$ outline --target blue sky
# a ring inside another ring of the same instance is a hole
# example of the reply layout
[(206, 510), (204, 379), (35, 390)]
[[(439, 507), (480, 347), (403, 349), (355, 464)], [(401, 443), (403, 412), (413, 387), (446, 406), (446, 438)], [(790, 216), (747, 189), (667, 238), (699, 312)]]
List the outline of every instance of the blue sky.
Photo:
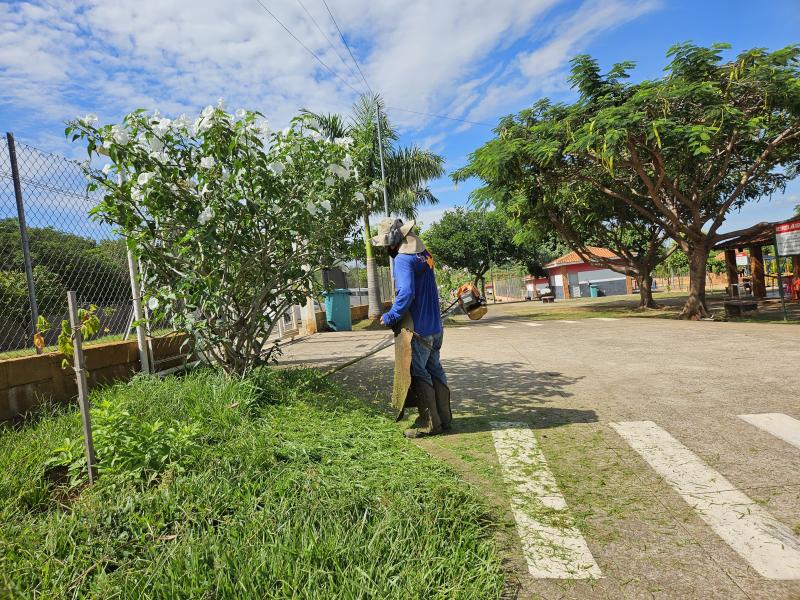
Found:
[[(230, 108), (244, 107), (262, 111), (278, 127), (303, 106), (313, 110), (346, 112), (356, 93), (324, 69), (263, 10), (256, 0), (98, 0), (75, 2), (53, 1), (0, 2), (0, 127), (41, 148), (77, 157), (81, 151), (63, 140), (64, 120), (91, 112), (107, 123), (136, 108), (159, 108), (163, 114), (195, 113), (224, 96)], [(665, 51), (675, 42), (689, 40), (703, 44), (721, 41), (732, 43), (735, 51), (756, 46), (775, 48), (800, 41), (800, 1), (773, 0), (757, 3), (740, 0), (450, 0), (331, 0), (327, 1), (372, 88), (384, 95), (386, 105), (495, 125), (499, 116), (520, 110), (542, 96), (568, 101), (572, 96), (565, 79), (569, 58), (578, 53), (591, 53), (605, 66), (624, 59), (637, 62), (634, 79), (658, 77), (665, 64)], [(343, 79), (358, 90), (364, 87), (350, 65), (337, 31), (321, 0), (263, 0), (264, 5)], [(391, 109), (389, 115), (402, 131), (402, 141), (428, 147), (446, 156), (448, 172), (464, 164), (469, 153), (491, 136), (491, 128)], [(729, 218), (728, 229), (790, 216), (800, 199), (800, 183), (794, 183), (781, 195), (755, 203)], [(421, 214), (421, 221), (431, 223), (447, 208), (466, 203), (471, 184), (462, 184), (457, 191), (447, 178), (431, 183), (442, 204)]]

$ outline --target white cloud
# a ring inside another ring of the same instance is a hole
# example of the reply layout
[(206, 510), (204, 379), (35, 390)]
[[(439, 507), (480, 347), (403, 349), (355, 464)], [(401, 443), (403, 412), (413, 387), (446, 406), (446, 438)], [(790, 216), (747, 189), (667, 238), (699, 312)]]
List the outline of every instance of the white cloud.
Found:
[[(30, 0), (0, 4), (0, 108), (14, 114), (13, 130), (57, 131), (64, 120), (89, 112), (97, 113), (105, 123), (137, 107), (158, 108), (165, 114), (191, 113), (223, 96), (234, 107), (242, 106), (262, 111), (275, 124), (284, 123), (302, 107), (329, 112), (346, 112), (356, 94), (325, 70), (252, 0), (139, 0), (51, 2)], [(343, 0), (331, 6), (372, 87), (382, 93), (388, 105), (476, 120), (490, 119), (525, 99), (536, 89), (557, 89), (565, 83), (558, 69), (592, 37), (653, 8), (653, 0), (588, 0), (572, 15), (554, 25), (549, 13), (563, 0), (461, 0), (457, 3), (422, 0)], [(356, 90), (364, 87), (350, 67), (343, 66), (340, 56), (349, 58), (321, 1), (305, 4), (339, 52), (332, 49), (297, 3), (286, 2), (266, 4), (287, 27)], [(424, 142), (434, 148), (446, 132), (459, 126), (417, 114), (392, 110), (392, 119), (404, 129), (417, 130), (437, 123)], [(508, 60), (508, 48), (525, 46)], [(530, 41), (540, 44), (533, 52)]]

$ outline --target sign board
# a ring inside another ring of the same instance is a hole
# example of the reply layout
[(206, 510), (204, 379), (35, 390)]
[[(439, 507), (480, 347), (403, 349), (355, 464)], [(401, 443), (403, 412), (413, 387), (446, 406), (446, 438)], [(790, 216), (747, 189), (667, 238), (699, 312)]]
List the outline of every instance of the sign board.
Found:
[(746, 252), (736, 252), (736, 266), (748, 266), (749, 262), (748, 256)]
[(777, 251), (778, 255), (783, 256), (789, 256), (800, 255), (800, 220), (796, 220), (777, 225), (775, 230)]

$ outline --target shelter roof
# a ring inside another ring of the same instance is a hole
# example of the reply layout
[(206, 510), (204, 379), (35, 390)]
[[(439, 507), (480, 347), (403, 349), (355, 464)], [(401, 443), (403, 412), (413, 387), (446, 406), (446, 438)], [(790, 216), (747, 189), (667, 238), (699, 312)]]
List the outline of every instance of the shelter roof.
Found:
[[(579, 253), (573, 251), (553, 260), (545, 265), (544, 266), (545, 269), (578, 264), (583, 264), (586, 262), (577, 254)], [(599, 258), (612, 259), (619, 259), (620, 257), (615, 253), (607, 248), (588, 246), (587, 248), (592, 255)]]

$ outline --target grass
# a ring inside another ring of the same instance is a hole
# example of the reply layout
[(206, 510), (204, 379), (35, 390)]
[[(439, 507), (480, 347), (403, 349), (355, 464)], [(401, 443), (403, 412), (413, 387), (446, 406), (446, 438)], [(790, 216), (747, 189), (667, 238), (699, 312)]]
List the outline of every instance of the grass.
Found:
[[(309, 383), (312, 371), (262, 371), (247, 380), (233, 380), (208, 370), (165, 380), (141, 377), (94, 394), (96, 428), (105, 435), (98, 446), (102, 474), (92, 488), (46, 479), (48, 457), (57, 456), (65, 438), (79, 439), (81, 426), (75, 410), (54, 409), (38, 420), (0, 434), (0, 597), (64, 598), (496, 598), (502, 593), (503, 577), (487, 509), (452, 471), (403, 438), (396, 426), (331, 383)], [(168, 448), (129, 469), (120, 468), (131, 447)], [(172, 449), (164, 440), (183, 439), (184, 447)], [(168, 432), (190, 431), (191, 441)], [(158, 436), (158, 444), (148, 445), (147, 436)]]

